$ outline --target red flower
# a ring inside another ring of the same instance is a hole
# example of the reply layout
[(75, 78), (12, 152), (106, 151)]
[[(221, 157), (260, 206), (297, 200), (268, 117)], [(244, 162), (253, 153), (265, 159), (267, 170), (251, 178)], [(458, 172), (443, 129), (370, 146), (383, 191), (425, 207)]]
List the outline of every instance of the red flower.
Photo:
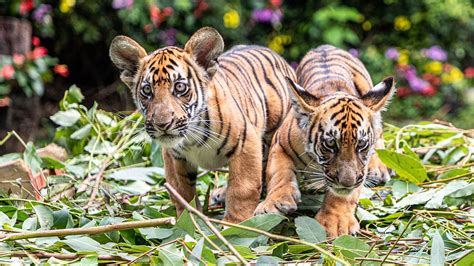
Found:
[(269, 1), (272, 7), (280, 7), (283, 1), (284, 0), (271, 0)]
[(156, 27), (159, 27), (164, 20), (165, 22), (166, 17), (172, 15), (173, 11), (174, 10), (170, 7), (166, 7), (162, 10), (161, 10), (155, 5), (150, 5), (149, 7), (150, 19)]
[(403, 97), (407, 96), (411, 94), (411, 90), (409, 88), (405, 87), (399, 87), (397, 90), (397, 95), (401, 97)]
[(474, 78), (474, 67), (468, 67), (464, 70), (464, 74), (466, 78)]
[(423, 95), (428, 96), (432, 96), (436, 94), (436, 89), (432, 86), (430, 85), (426, 87), (421, 91), (422, 96)]
[(207, 10), (209, 6), (204, 0), (199, 0), (196, 8), (193, 12), (193, 14), (195, 18), (199, 18), (201, 17), (203, 12)]
[(1, 71), (1, 75), (7, 80), (9, 80), (13, 78), (15, 71), (12, 65), (4, 65)]
[(46, 48), (42, 47), (36, 47), (31, 53), (31, 57), (33, 60), (44, 57), (44, 56), (47, 55), (47, 51), (48, 52)]
[(64, 77), (68, 77), (69, 73), (69, 71), (67, 65), (63, 64), (58, 64), (54, 66), (53, 71), (57, 74)]
[(39, 37), (33, 36), (32, 39), (32, 44), (35, 46), (39, 46), (41, 43)]
[(19, 11), (22, 16), (23, 15), (27, 14), (28, 12), (32, 10), (34, 5), (33, 0), (24, 0), (20, 2)]

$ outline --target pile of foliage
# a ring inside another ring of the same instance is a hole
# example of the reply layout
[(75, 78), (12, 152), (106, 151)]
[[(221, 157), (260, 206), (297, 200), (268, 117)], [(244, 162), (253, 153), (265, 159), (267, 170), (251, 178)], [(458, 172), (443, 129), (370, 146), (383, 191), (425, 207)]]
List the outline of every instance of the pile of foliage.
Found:
[[(342, 236), (333, 240), (327, 239), (324, 229), (312, 218), (320, 205), (323, 194), (306, 188), (302, 182), (303, 198), (297, 212), (289, 217), (266, 215), (254, 217), (237, 225), (222, 226), (218, 219), (210, 219), (213, 225), (228, 243), (223, 242), (196, 214), (185, 211), (176, 223), (149, 228), (139, 228), (88, 235), (62, 235), (11, 240), (11, 234), (28, 234), (52, 229), (85, 228), (175, 216), (175, 210), (165, 189), (160, 147), (149, 139), (144, 131), (141, 114), (136, 113), (115, 115), (98, 109), (96, 105), (89, 109), (81, 104), (83, 97), (78, 87), (72, 87), (65, 95), (60, 104), (60, 111), (50, 118), (59, 126), (56, 132), (56, 142), (67, 149), (70, 158), (64, 162), (38, 157), (33, 144), (29, 142), (23, 156), (33, 170), (54, 169), (56, 174), (47, 177), (47, 188), (42, 191), (43, 200), (21, 199), (4, 195), (0, 197), (0, 223), (2, 230), (0, 237), (0, 261), (30, 263), (85, 263), (128, 262), (161, 263), (168, 265), (182, 265), (187, 262), (195, 265), (218, 264), (237, 260), (230, 246), (246, 261), (273, 264), (283, 261), (289, 262), (338, 263), (346, 264), (417, 263), (438, 265), (455, 262), (459, 265), (470, 265), (474, 259), (474, 211), (471, 207), (474, 199), (474, 131), (437, 123), (419, 123), (400, 128), (386, 124), (385, 130), (386, 149), (377, 151), (382, 160), (397, 174), (386, 186), (365, 187), (356, 213), (362, 228), (357, 236)], [(212, 172), (202, 170), (197, 183), (199, 199), (204, 203), (203, 212), (210, 217), (221, 218), (224, 209), (208, 206), (210, 190), (224, 184), (227, 174), (225, 170)], [(22, 156), (9, 154), (0, 157), (0, 163)], [(58, 195), (72, 188), (75, 194), (58, 199)]]
[(71, 81), (89, 86), (108, 85), (117, 79), (117, 74), (108, 58), (108, 47), (113, 37), (119, 34), (129, 35), (138, 41), (149, 51), (166, 45), (182, 45), (192, 33), (201, 27), (210, 25), (217, 28), (224, 37), (227, 47), (244, 43), (267, 46), (281, 54), (295, 66), (309, 49), (327, 43), (347, 49), (365, 63), (375, 82), (381, 81), (384, 76), (396, 74), (401, 88), (386, 116), (392, 121), (409, 120), (434, 117), (451, 120), (465, 128), (474, 126), (469, 116), (474, 110), (472, 91), (474, 80), (472, 37), (474, 33), (474, 7), (471, 1), (465, 0), (442, 1), (424, 0), (415, 2), (404, 0), (389, 0), (381, 2), (333, 1), (305, 1), (301, 2), (274, 0), (240, 1), (209, 0), (153, 0), (145, 1), (123, 0), (98, 1), (70, 0), (52, 1), (46, 0), (8, 0), (0, 10), (0, 15), (13, 15), (31, 20), (35, 27), (35, 33), (43, 38), (48, 47), (64, 62), (71, 67)]

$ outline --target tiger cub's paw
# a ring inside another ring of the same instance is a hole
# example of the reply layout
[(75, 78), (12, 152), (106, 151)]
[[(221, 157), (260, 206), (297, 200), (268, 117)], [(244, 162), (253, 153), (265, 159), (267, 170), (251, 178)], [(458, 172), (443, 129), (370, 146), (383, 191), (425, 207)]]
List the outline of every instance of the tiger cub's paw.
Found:
[(334, 238), (341, 235), (345, 235), (349, 234), (354, 235), (359, 231), (360, 227), (358, 222), (354, 215), (350, 213), (344, 212), (330, 211), (326, 211), (320, 210), (317, 214), (315, 218), (321, 225), (325, 228), (329, 238)]
[(254, 213), (256, 215), (268, 213), (284, 214), (282, 215), (293, 213), (297, 208), (297, 203), (300, 202), (301, 194), (299, 189), (292, 187), (291, 191), (286, 191), (286, 193), (282, 192), (278, 192), (267, 195), (266, 199), (258, 205)]
[(225, 202), (227, 187), (221, 187), (212, 191), (210, 194), (209, 206), (216, 207), (218, 207), (225, 206)]
[(374, 185), (382, 184), (388, 182), (390, 179), (390, 175), (389, 170), (376, 154), (374, 154), (370, 159), (368, 166), (368, 171), (366, 181), (366, 183), (373, 186)]

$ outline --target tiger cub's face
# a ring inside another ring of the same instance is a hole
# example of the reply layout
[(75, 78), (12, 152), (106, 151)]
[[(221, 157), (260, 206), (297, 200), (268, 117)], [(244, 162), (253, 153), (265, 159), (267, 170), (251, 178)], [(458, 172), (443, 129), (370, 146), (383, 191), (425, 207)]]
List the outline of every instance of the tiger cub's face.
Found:
[(299, 126), (305, 131), (305, 150), (322, 168), (327, 186), (335, 193), (341, 195), (347, 195), (364, 182), (367, 174), (367, 164), (374, 151), (374, 146), (381, 128), (380, 113), (395, 90), (393, 78), (389, 77), (374, 87), (369, 93), (359, 98), (354, 97), (344, 93), (340, 93), (321, 99), (316, 98), (310, 94), (303, 88), (289, 80), (293, 92), (292, 100)]
[(118, 36), (112, 42), (110, 49), (110, 55), (113, 62), (121, 71), (121, 79), (131, 90), (137, 106), (145, 118), (145, 128), (148, 134), (166, 147), (175, 147), (189, 135), (200, 134), (203, 130), (197, 127), (207, 106), (207, 85), (215, 70), (215, 60), (222, 51), (224, 46), (222, 38), (216, 30), (206, 27), (197, 31), (186, 44), (184, 49), (173, 47), (167, 47), (159, 49), (148, 55), (140, 45), (128, 37)]

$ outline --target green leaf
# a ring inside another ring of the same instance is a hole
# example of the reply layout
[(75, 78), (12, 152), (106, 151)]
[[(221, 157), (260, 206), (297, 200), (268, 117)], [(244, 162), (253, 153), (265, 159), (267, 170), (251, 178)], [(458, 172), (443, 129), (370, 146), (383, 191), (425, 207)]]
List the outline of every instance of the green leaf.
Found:
[(472, 183), (460, 189), (451, 193), (447, 194), (447, 196), (455, 198), (466, 197), (474, 194), (474, 184)]
[(1, 164), (12, 161), (19, 159), (23, 156), (22, 155), (21, 153), (8, 153), (10, 154), (5, 154), (0, 156), (0, 164)]
[(10, 218), (4, 213), (0, 211), (0, 228), (5, 224), (9, 224), (7, 225), (13, 226), (14, 224)]
[(83, 236), (79, 237), (76, 237), (72, 238), (72, 237), (62, 241), (70, 247), (77, 252), (95, 252), (102, 251), (103, 250), (100, 243), (96, 241), (89, 237)]
[(23, 159), (30, 168), (33, 174), (38, 174), (41, 170), (42, 159), (37, 155), (36, 149), (33, 143), (32, 142), (28, 142), (27, 146), (23, 154)]
[(433, 265), (444, 265), (445, 263), (445, 247), (444, 242), (438, 230), (437, 229), (432, 239), (431, 254), (430, 259), (431, 257), (430, 264)]
[[(260, 215), (252, 217), (240, 223), (242, 225), (255, 228), (266, 231), (270, 231), (272, 229), (281, 222), (285, 217), (277, 214), (263, 214), (265, 215)], [(232, 227), (222, 231), (222, 235), (225, 236), (236, 235), (242, 238), (256, 237), (260, 234), (243, 229)]]
[(256, 262), (256, 265), (259, 266), (264, 266), (279, 265), (280, 260), (278, 258), (271, 256), (259, 256), (259, 257)]
[(64, 169), (65, 167), (65, 165), (61, 162), (53, 158), (49, 157), (43, 157), (41, 158), (42, 162), (42, 167), (46, 169)]
[(474, 252), (470, 252), (470, 253), (459, 260), (457, 261), (455, 265), (458, 266), (472, 266), (472, 262), (474, 261)]
[(338, 250), (346, 257), (352, 260), (357, 257), (364, 257), (369, 252), (370, 248), (370, 246), (361, 240), (355, 237), (347, 235), (343, 235), (334, 240), (333, 242), (336, 248), (336, 250)]
[(50, 117), (51, 120), (55, 123), (61, 126), (65, 127), (69, 127), (73, 125), (79, 120), (81, 116), (79, 112), (78, 111), (74, 109), (64, 111), (60, 111)]
[(398, 180), (394, 180), (392, 187), (392, 191), (393, 195), (394, 196), (398, 199), (402, 198), (404, 196), (409, 193), (413, 193), (419, 191), (421, 188), (412, 183), (407, 182)]
[(39, 205), (33, 205), (33, 208), (38, 218), (39, 223), (42, 230), (47, 230), (51, 228), (54, 224), (54, 219), (53, 212), (47, 207), (43, 205), (37, 204)]
[(92, 124), (88, 124), (83, 127), (77, 130), (70, 135), (70, 138), (78, 140), (83, 139), (88, 136), (92, 127)]
[(408, 181), (416, 184), (420, 183), (424, 181), (428, 178), (427, 175), (426, 170), (420, 160), (418, 160), (410, 156), (387, 150), (377, 150), (377, 153), (382, 162), (392, 169), (402, 178)]
[(160, 247), (159, 258), (163, 261), (163, 265), (167, 266), (167, 265), (171, 266), (178, 265), (184, 265), (182, 252), (178, 250), (175, 246), (176, 245), (168, 245), (161, 248)]
[(326, 230), (321, 226), (319, 222), (312, 218), (305, 216), (300, 216), (295, 219), (296, 232), (300, 238), (306, 241), (313, 243), (319, 243), (327, 239)]
[(73, 85), (66, 91), (64, 99), (69, 103), (81, 103), (84, 98), (83, 94), (81, 92), (80, 88), (75, 85)]
[(53, 228), (58, 229), (72, 228), (74, 224), (73, 223), (72, 217), (70, 216), (69, 211), (68, 209), (64, 208), (64, 209), (56, 211), (53, 212), (53, 216), (54, 220)]

